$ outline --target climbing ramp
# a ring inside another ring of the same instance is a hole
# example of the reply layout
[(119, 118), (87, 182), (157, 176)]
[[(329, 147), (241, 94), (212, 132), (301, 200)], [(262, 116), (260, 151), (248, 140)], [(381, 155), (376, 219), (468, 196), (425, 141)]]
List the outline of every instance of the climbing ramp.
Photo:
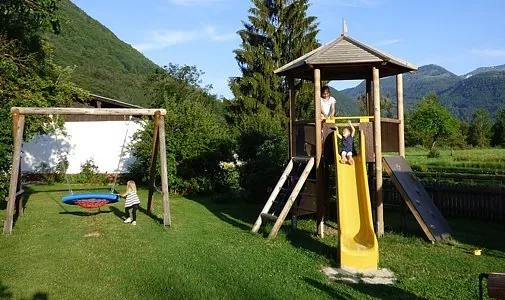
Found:
[[(284, 221), (296, 200), (308, 177), (314, 165), (314, 157), (293, 157), (286, 167), (278, 182), (267, 201), (263, 209), (257, 219), (251, 231), (257, 233), (259, 229), (264, 221), (274, 222), (274, 225), (268, 237), (270, 240), (276, 237)], [(289, 190), (289, 197), (283, 201), (276, 199), (283, 188), (284, 184), (292, 172), (296, 163), (299, 169), (303, 170), (298, 175), (295, 169), (295, 176), (291, 176), (291, 182)]]
[(360, 130), (360, 145), (359, 154), (354, 157), (354, 165), (340, 163), (341, 157), (339, 153), (337, 135), (334, 135), (334, 145), (337, 192), (338, 196), (339, 232), (339, 243), (340, 267), (345, 269), (362, 270), (377, 270), (378, 266), (378, 242), (374, 232), (370, 198), (366, 168), (365, 145), (364, 133)]
[(427, 237), (433, 242), (442, 240), (451, 236), (451, 230), (447, 222), (434, 203), (418, 179), (414, 175), (412, 170), (405, 159), (400, 156), (384, 156), (383, 159), (385, 168), (390, 177), (405, 201), (407, 205), (422, 228)]

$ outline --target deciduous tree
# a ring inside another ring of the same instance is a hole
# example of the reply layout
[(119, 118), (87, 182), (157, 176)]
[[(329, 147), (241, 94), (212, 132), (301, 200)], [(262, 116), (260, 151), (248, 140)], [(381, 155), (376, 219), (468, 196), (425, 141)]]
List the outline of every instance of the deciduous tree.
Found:
[(414, 111), (408, 115), (406, 132), (410, 135), (409, 139), (422, 141), (424, 145), (428, 147), (432, 152), (434, 149), (436, 144), (440, 141), (446, 141), (449, 143), (456, 143), (457, 140), (460, 140), (461, 133), (459, 129), (459, 122), (439, 101), (435, 93), (423, 98), (418, 102)]

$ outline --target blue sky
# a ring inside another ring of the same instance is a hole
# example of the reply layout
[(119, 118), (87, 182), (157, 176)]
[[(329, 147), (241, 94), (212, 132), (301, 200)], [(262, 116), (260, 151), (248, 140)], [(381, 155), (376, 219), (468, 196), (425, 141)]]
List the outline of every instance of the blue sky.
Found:
[[(341, 19), (346, 18), (349, 36), (417, 65), (438, 64), (458, 75), (466, 74), (478, 67), (505, 64), (505, 1), (499, 0), (431, 0), (415, 1), (393, 0), (312, 0), (308, 14), (318, 17), (320, 32), (317, 39), (322, 43), (326, 43), (338, 37), (342, 30)], [(203, 77), (204, 84), (213, 84), (215, 94), (232, 97), (227, 85), (228, 77), (241, 75), (232, 52), (241, 42), (236, 32), (243, 28), (242, 21), (247, 20), (250, 1), (246, 0), (146, 0), (142, 1), (124, 0), (72, 0), (86, 13), (112, 30), (120, 39), (133, 46), (158, 65), (162, 66), (171, 63), (194, 65), (206, 73)], [(331, 82), (334, 87), (341, 89), (353, 86), (360, 82), (350, 81)]]

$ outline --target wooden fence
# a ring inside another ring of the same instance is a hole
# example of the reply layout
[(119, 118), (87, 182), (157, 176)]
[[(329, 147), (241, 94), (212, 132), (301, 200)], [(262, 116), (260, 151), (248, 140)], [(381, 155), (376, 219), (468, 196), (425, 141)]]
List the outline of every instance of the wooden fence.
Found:
[[(423, 185), (443, 215), (447, 217), (465, 217), (478, 218), (492, 220), (505, 220), (505, 188), (498, 186), (494, 187), (476, 186), (472, 186), (457, 184), (433, 182), (427, 182), (423, 181)], [(385, 178), (383, 188), (383, 197), (385, 205), (390, 206), (399, 207), (403, 199), (394, 185), (389, 178)]]

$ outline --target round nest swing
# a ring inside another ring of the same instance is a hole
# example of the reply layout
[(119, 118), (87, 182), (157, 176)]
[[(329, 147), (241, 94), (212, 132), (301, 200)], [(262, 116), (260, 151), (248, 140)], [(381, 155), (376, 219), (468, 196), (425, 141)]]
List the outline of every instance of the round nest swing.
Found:
[(116, 194), (98, 193), (86, 193), (82, 194), (73, 194), (63, 197), (61, 201), (66, 204), (77, 205), (83, 208), (98, 208), (108, 204), (115, 203), (120, 201), (120, 197)]

